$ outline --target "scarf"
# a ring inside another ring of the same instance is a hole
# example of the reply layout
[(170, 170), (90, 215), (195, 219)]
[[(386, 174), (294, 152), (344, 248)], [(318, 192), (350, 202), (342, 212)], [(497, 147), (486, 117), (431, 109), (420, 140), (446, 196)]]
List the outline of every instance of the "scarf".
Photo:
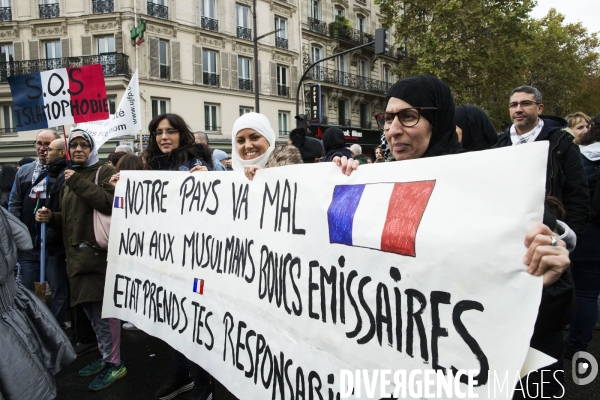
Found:
[(538, 121), (536, 127), (532, 130), (522, 135), (518, 135), (514, 123), (510, 128), (510, 138), (513, 145), (517, 145), (529, 143), (534, 141), (539, 135), (543, 129), (544, 123), (542, 119), (538, 117)]
[[(234, 171), (242, 171), (245, 165), (256, 165), (262, 168), (265, 166), (271, 153), (273, 152), (276, 140), (274, 132), (267, 117), (262, 114), (251, 112), (240, 116), (234, 123), (232, 130), (232, 166)], [(260, 156), (251, 160), (243, 160), (237, 151), (236, 136), (239, 131), (248, 128), (253, 129), (267, 139), (269, 143), (269, 148)]]
[[(86, 161), (83, 165), (79, 165), (73, 164), (73, 167), (86, 167), (97, 164), (99, 160), (98, 149), (94, 141), (90, 135), (85, 131), (81, 129), (72, 129), (70, 135), (69, 133), (68, 139), (69, 147), (72, 140), (76, 138), (81, 137), (85, 139), (91, 147), (90, 153)], [(70, 148), (68, 150), (70, 153)]]
[(46, 179), (42, 179), (36, 183), (40, 177), (47, 174), (48, 169), (48, 165), (42, 164), (38, 158), (34, 162), (34, 168), (32, 178), (32, 186), (29, 197), (34, 201), (38, 199), (46, 199)]
[(452, 94), (448, 86), (442, 81), (434, 76), (424, 75), (418, 75), (401, 80), (392, 86), (387, 92), (386, 105), (391, 97), (400, 99), (415, 107), (436, 107), (436, 110), (422, 110), (422, 116), (428, 120), (432, 126), (432, 133), (428, 147), (422, 158), (442, 155), (459, 153), (463, 151), (457, 136), (455, 126), (455, 108)]
[(455, 111), (456, 126), (462, 128), (462, 139), (461, 143), (463, 148), (467, 151), (475, 151), (489, 149), (498, 141), (498, 135), (491, 121), (485, 112), (476, 106), (470, 105), (463, 105), (456, 107), (456, 113)]

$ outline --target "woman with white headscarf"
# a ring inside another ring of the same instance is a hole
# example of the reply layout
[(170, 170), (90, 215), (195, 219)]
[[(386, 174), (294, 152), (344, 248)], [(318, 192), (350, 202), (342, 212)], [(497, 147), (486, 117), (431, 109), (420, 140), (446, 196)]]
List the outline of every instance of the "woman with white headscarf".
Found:
[(232, 131), (232, 166), (235, 171), (239, 171), (244, 170), (246, 176), (252, 180), (257, 169), (286, 165), (297, 164), (302, 163), (302, 157), (298, 148), (292, 145), (280, 146), (276, 146), (276, 137), (267, 117), (265, 115), (251, 112), (241, 116), (235, 121)]
[(106, 388), (125, 375), (127, 371), (120, 357), (120, 321), (113, 318), (102, 318), (101, 314), (107, 263), (107, 250), (102, 248), (96, 240), (93, 218), (94, 210), (106, 215), (111, 215), (114, 192), (114, 186), (108, 183), (115, 172), (114, 168), (98, 160), (98, 149), (92, 138), (83, 130), (73, 129), (68, 138), (68, 150), (73, 166), (64, 170), (65, 182), (60, 192), (61, 212), (53, 212), (45, 208), (38, 210), (36, 217), (37, 222), (47, 222), (51, 228), (62, 231), (67, 261), (67, 271), (71, 292), (71, 306), (82, 305), (91, 323), (97, 338), (101, 357), (78, 372), (81, 377), (96, 376), (89, 386), (90, 390), (97, 391)]

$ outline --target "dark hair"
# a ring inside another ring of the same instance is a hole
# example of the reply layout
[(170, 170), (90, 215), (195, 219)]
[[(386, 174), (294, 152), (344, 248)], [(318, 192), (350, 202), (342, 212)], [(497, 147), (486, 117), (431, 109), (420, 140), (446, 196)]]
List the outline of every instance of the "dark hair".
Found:
[(113, 155), (111, 161), (113, 166), (116, 166), (121, 158), (128, 154), (128, 153), (120, 151), (113, 153)]
[(195, 142), (194, 136), (186, 122), (177, 114), (166, 113), (158, 115), (151, 120), (148, 126), (148, 131), (150, 135), (147, 148), (144, 152), (143, 157), (146, 162), (147, 169), (153, 169), (154, 157), (164, 154), (163, 153), (156, 142), (154, 133), (162, 120), (167, 119), (173, 128), (177, 130), (180, 134), (179, 147), (173, 150), (168, 154), (168, 158), (172, 160), (174, 165), (179, 166), (186, 162), (188, 150), (194, 146)]
[(141, 158), (136, 155), (132, 154), (128, 154), (124, 153), (124, 154), (118, 161), (115, 167), (116, 167), (117, 172), (131, 170), (144, 170), (144, 164)]
[(107, 156), (107, 160), (112, 164), (110, 165), (115, 166), (116, 164), (117, 163), (113, 162), (113, 158), (115, 153), (113, 152), (112, 152)]
[(557, 219), (563, 221), (566, 213), (566, 211), (561, 201), (556, 197), (550, 195), (546, 197), (546, 204), (548, 207), (554, 214), (556, 218)]
[(528, 93), (533, 95), (536, 102), (538, 103), (542, 103), (542, 96), (538, 89), (534, 87), (530, 86), (521, 86), (512, 90), (512, 91), (509, 97), (512, 97), (515, 93), (520, 92)]
[(18, 162), (18, 166), (21, 167), (27, 164), (34, 162), (35, 160), (34, 158), (26, 157), (24, 158), (23, 158)]
[(578, 145), (585, 146), (592, 144), (596, 142), (600, 142), (600, 114), (597, 114), (591, 121), (591, 125), (589, 130), (580, 137)]

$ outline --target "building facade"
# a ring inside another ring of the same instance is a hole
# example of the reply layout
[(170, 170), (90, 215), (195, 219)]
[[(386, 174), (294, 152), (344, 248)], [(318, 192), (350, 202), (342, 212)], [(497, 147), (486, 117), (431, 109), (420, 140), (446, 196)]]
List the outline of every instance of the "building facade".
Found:
[[(211, 145), (230, 151), (231, 129), (234, 121), (241, 113), (255, 111), (255, 90), (259, 93), (260, 111), (268, 117), (280, 141), (286, 141), (288, 133), (295, 125), (297, 82), (311, 62), (370, 40), (380, 21), (373, 0), (353, 1), (256, 0), (256, 11), (251, 1), (212, 0), (0, 0), (0, 163), (13, 163), (25, 156), (32, 156), (35, 132), (16, 132), (12, 112), (11, 94), (7, 80), (9, 76), (66, 67), (100, 63), (103, 67), (111, 111), (118, 105), (131, 76), (137, 67), (139, 72), (142, 122), (146, 126), (153, 116), (165, 112), (179, 113), (194, 131), (203, 130), (209, 134)], [(373, 48), (368, 47), (324, 63), (309, 73), (300, 92), (300, 111), (309, 105), (304, 103), (310, 84), (321, 83), (323, 98), (322, 119), (311, 128), (318, 136), (319, 129), (334, 125), (339, 125), (365, 135), (374, 128), (374, 113), (381, 110), (385, 90), (393, 80), (391, 70), (399, 60), (390, 54), (375, 57)], [(132, 43), (130, 32), (136, 22), (136, 16), (145, 20), (146, 28), (142, 42)], [(254, 61), (253, 15), (257, 18), (257, 36), (266, 35), (257, 41), (258, 62)], [(107, 153), (116, 145), (113, 141), (106, 144), (100, 152)], [(258, 67), (258, 83), (253, 77)]]

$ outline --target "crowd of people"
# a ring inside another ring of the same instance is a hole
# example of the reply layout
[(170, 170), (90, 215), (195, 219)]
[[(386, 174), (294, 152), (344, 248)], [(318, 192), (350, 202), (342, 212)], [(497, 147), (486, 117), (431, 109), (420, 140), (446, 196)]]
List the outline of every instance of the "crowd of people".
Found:
[[(327, 128), (321, 141), (309, 136), (303, 127), (292, 130), (288, 144), (280, 145), (267, 117), (257, 113), (243, 114), (233, 124), (231, 156), (218, 149), (211, 149), (206, 132), (193, 132), (180, 116), (168, 113), (156, 116), (148, 125), (150, 139), (143, 155), (137, 156), (129, 146), (118, 146), (105, 162), (100, 160), (94, 140), (85, 131), (73, 129), (65, 140), (52, 130), (43, 130), (37, 134), (35, 145), (37, 157), (13, 170), (5, 166), (0, 172), (0, 224), (0, 244), (4, 258), (0, 258), (0, 342), (3, 348), (14, 347), (15, 357), (8, 361), (1, 356), (0, 398), (52, 398), (57, 394), (52, 376), (79, 355), (98, 349), (100, 356), (78, 372), (81, 377), (90, 377), (89, 390), (101, 391), (127, 375), (127, 369), (120, 355), (121, 328), (136, 329), (131, 323), (101, 316), (107, 260), (106, 246), (98, 242), (93, 222), (98, 213), (110, 216), (115, 186), (122, 170), (201, 171), (242, 171), (251, 180), (261, 169), (301, 163), (334, 162), (343, 174), (349, 175), (362, 165), (450, 155), (542, 141), (550, 142), (546, 181), (546, 199), (543, 224), (531, 227), (524, 241), (524, 269), (531, 274), (543, 277), (544, 287), (531, 346), (555, 358), (558, 362), (543, 369), (555, 372), (519, 384), (524, 385), (544, 385), (546, 395), (560, 392), (564, 359), (589, 346), (598, 318), (598, 298), (600, 291), (600, 194), (595, 191), (600, 174), (600, 114), (592, 119), (579, 111), (564, 118), (543, 115), (542, 95), (532, 86), (514, 88), (508, 100), (508, 110), (512, 124), (499, 135), (484, 111), (473, 105), (455, 106), (450, 88), (443, 81), (431, 76), (421, 75), (400, 80), (388, 90), (385, 111), (374, 117), (382, 132), (382, 143), (368, 156), (358, 144), (348, 147), (342, 130), (336, 127)], [(202, 367), (191, 362), (184, 354), (172, 349), (174, 364), (164, 371), (165, 383), (157, 389), (156, 398), (167, 400), (185, 391), (191, 391), (191, 398), (206, 400), (213, 397), (213, 378)], [(51, 307), (48, 311), (33, 294), (43, 261), (51, 293)], [(32, 345), (19, 347), (20, 342), (8, 334), (10, 326), (24, 321), (35, 333)], [(73, 334), (73, 349), (65, 332), (68, 310)], [(45, 238), (45, 259), (41, 260), (40, 239)], [(11, 374), (5, 372), (5, 362), (11, 362)], [(515, 391), (515, 399), (526, 395), (525, 391)], [(569, 329), (566, 340), (562, 337), (566, 325)], [(35, 384), (22, 385), (23, 379)]]

